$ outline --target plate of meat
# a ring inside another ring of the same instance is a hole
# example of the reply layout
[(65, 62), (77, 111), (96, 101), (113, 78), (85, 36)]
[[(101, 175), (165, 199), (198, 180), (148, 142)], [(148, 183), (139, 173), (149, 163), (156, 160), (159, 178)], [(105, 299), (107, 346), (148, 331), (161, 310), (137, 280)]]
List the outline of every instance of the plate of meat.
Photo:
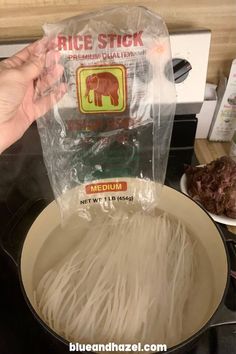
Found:
[(181, 191), (203, 206), (215, 221), (227, 225), (236, 226), (236, 162), (229, 157), (224, 156), (205, 165), (194, 166), (187, 166), (185, 172), (181, 178), (180, 183), (180, 187)]

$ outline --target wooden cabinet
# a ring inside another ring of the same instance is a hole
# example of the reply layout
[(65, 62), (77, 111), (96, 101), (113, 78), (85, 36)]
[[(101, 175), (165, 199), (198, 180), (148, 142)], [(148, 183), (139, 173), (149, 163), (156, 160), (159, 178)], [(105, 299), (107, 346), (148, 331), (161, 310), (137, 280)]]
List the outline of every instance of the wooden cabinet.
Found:
[[(212, 38), (208, 70), (208, 81), (217, 83), (219, 71), (223, 71), (228, 76), (230, 67), (233, 59), (236, 58), (236, 0), (154, 0), (150, 1), (138, 0), (127, 0), (126, 3), (145, 6), (157, 12), (163, 17), (167, 24), (169, 29), (174, 29), (209, 28), (212, 32)], [(35, 39), (42, 36), (42, 25), (46, 22), (55, 22), (65, 18), (106, 6), (122, 3), (124, 1), (110, 0), (99, 0), (95, 1), (87, 0), (15, 0), (0, 0), (0, 41), (6, 41), (10, 39)], [(196, 140), (195, 150), (200, 163), (207, 163), (218, 157), (228, 153), (228, 144), (211, 143), (206, 140)], [(236, 233), (236, 227), (230, 230)]]
[[(134, 5), (142, 5), (154, 10), (163, 16), (170, 29), (187, 28), (208, 28), (212, 30), (212, 42), (210, 54), (210, 59), (208, 71), (208, 80), (212, 82), (217, 82), (219, 71), (223, 70), (226, 75), (228, 75), (232, 60), (236, 57), (236, 0), (157, 0), (148, 1), (138, 0), (129, 0), (125, 2)], [(87, 0), (40, 0), (0, 0), (0, 41), (12, 38), (35, 38), (42, 35), (41, 25), (46, 22), (53, 22), (87, 11), (105, 6), (122, 3), (124, 1), (110, 0), (99, 0), (95, 1)]]

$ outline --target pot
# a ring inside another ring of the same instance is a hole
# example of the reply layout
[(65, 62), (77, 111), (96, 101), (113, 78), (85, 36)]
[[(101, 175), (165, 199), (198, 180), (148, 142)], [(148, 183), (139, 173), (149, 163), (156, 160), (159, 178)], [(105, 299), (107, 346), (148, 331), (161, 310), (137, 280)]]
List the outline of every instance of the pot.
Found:
[[(202, 333), (211, 327), (236, 323), (236, 315), (225, 307), (224, 302), (230, 275), (230, 266), (226, 242), (235, 242), (230, 233), (223, 236), (222, 231), (214, 222), (206, 211), (186, 195), (164, 185), (159, 206), (165, 211), (184, 221), (198, 241), (199, 247), (199, 262), (196, 286), (196, 296), (191, 297), (191, 317), (186, 319), (188, 332), (182, 342), (173, 347), (168, 349), (168, 353), (184, 353), (192, 347)], [(68, 342), (58, 334), (53, 331), (43, 320), (35, 308), (34, 303), (33, 292), (35, 285), (47, 269), (53, 266), (58, 259), (71, 248), (76, 241), (77, 229), (73, 223), (66, 229), (66, 239), (64, 229), (60, 226), (61, 221), (59, 210), (55, 201), (46, 206), (45, 201), (39, 200), (33, 203), (29, 201), (17, 214), (9, 225), (2, 240), (2, 246), (4, 250), (12, 259), (17, 266), (19, 279), (25, 299), (35, 317), (47, 331), (51, 335), (66, 346), (65, 352), (68, 352)], [(21, 240), (14, 238), (15, 229), (21, 220), (25, 228)], [(127, 178), (129, 184), (134, 190), (137, 186), (137, 179)], [(81, 195), (82, 185), (69, 193)], [(138, 189), (143, 186), (139, 179)], [(30, 218), (24, 218), (30, 213)], [(80, 227), (83, 231), (83, 222)], [(32, 220), (36, 219), (31, 226)], [(100, 206), (95, 207), (101, 210)]]

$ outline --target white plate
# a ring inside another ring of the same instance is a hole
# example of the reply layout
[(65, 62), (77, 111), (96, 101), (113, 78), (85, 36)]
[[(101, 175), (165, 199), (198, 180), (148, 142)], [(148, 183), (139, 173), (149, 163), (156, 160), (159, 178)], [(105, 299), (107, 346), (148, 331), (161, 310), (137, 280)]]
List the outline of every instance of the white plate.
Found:
[[(209, 212), (205, 209), (208, 213), (213, 219), (215, 221), (223, 224), (232, 226), (236, 226), (236, 219), (230, 218), (224, 215), (217, 215)], [(180, 188), (183, 193), (187, 195), (189, 195), (187, 191), (187, 179), (186, 174), (183, 174), (180, 180)]]

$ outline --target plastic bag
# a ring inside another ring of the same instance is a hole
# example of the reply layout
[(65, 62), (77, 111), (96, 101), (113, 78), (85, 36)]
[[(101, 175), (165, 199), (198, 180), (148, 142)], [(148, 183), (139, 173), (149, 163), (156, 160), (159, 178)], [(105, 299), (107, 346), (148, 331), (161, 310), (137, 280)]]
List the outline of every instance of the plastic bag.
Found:
[(91, 205), (98, 204), (104, 211), (114, 208), (114, 201), (129, 204), (137, 201), (143, 210), (157, 204), (161, 188), (164, 182), (175, 107), (176, 98), (171, 61), (171, 55), (168, 31), (161, 17), (142, 7), (122, 6), (103, 10), (71, 18), (55, 24), (47, 24), (43, 27), (46, 36), (55, 43), (61, 54), (61, 62), (64, 67), (64, 79), (68, 86), (68, 92), (54, 108), (38, 121), (38, 126), (46, 165), (54, 194), (59, 204), (63, 220), (76, 213), (91, 220)]

